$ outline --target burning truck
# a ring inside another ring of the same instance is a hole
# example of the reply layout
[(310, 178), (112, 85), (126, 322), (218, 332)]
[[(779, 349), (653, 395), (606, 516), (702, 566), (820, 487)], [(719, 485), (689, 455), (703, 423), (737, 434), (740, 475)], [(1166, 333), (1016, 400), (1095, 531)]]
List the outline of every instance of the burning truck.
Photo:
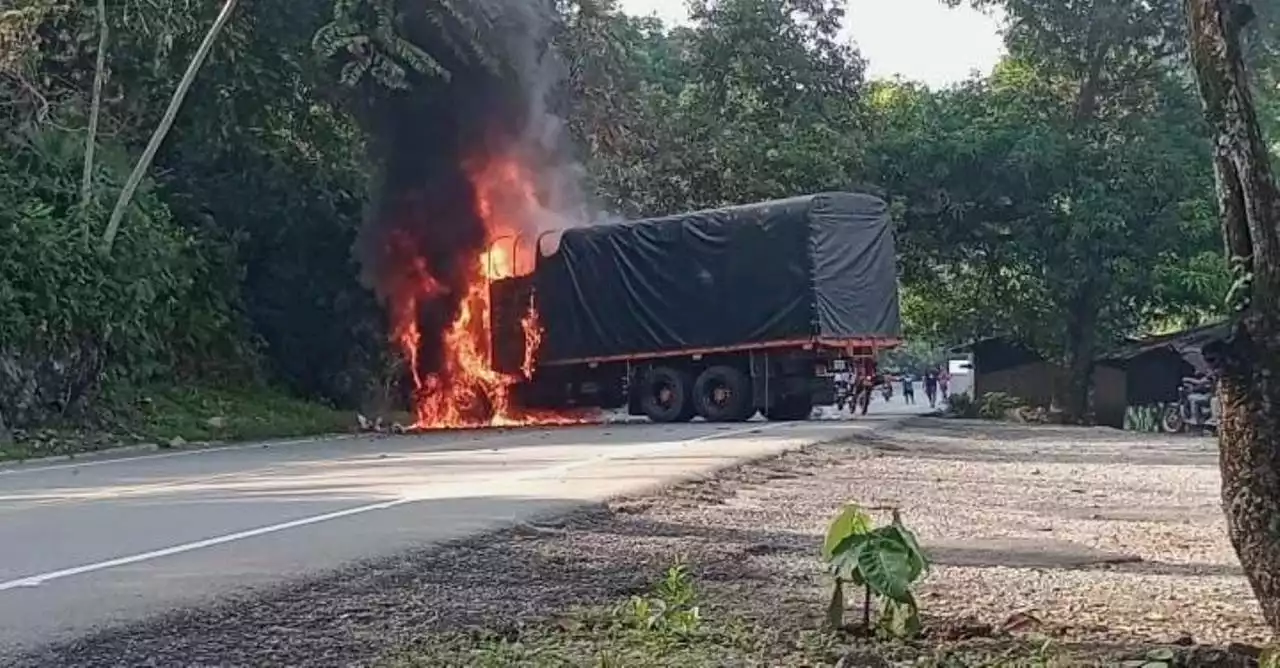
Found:
[(553, 232), (496, 235), (482, 258), (487, 293), (480, 297), (489, 310), (487, 373), (506, 380), (496, 414), (520, 413), (526, 421), (568, 420), (582, 409), (621, 409), (664, 423), (689, 421), (696, 416), (719, 422), (745, 421), (759, 412), (771, 420), (808, 420), (814, 406), (834, 403), (833, 373), (899, 344), (901, 333), (894, 238), (885, 202), (865, 194), (825, 193), (788, 199), (630, 222), (571, 228)]
[[(366, 217), (354, 247), (363, 281), (385, 307), (388, 331), (405, 365), (384, 386), (388, 394), (406, 395), (417, 429), (575, 423), (592, 419), (594, 410), (625, 408), (661, 422), (678, 422), (698, 416), (717, 421), (744, 420), (761, 411), (771, 419), (801, 419), (833, 397), (832, 371), (898, 343), (900, 332), (893, 236), (884, 203), (872, 196), (835, 193), (625, 223), (582, 226), (589, 214), (572, 135), (562, 117), (570, 68), (554, 47), (566, 20), (556, 3), (471, 0), (437, 11), (406, 10), (397, 14), (396, 35), (401, 47), (393, 54), (358, 34), (367, 15), (338, 15), (328, 29), (335, 75), (357, 74), (347, 100), (365, 133), (374, 176)], [(411, 63), (399, 57), (406, 43), (420, 50)]]

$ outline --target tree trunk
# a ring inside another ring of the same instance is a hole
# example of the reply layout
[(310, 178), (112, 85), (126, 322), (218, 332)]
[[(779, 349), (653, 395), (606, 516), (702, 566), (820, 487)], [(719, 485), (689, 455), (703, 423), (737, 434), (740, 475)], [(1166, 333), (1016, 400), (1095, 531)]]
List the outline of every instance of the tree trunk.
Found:
[(97, 7), (99, 37), (98, 42), (86, 141), (81, 190), (81, 206), (87, 208), (94, 200), (94, 183), (93, 179), (96, 143), (101, 107), (102, 90), (105, 78), (105, 65), (109, 28), (105, 0), (98, 0)]
[(1231, 540), (1269, 626), (1280, 632), (1280, 370), (1280, 197), (1260, 130), (1241, 49), (1240, 32), (1251, 11), (1238, 0), (1185, 0), (1190, 26), (1190, 47), (1206, 117), (1216, 133), (1214, 161), (1222, 226), (1229, 254), (1241, 260), (1251, 275), (1243, 275), (1243, 296), (1248, 298), (1226, 342), (1205, 348), (1206, 357), (1218, 371), (1222, 416), (1220, 428), (1220, 464), (1223, 483), (1222, 497)]
[(1086, 71), (1083, 79), (1081, 80), (1074, 111), (1074, 122), (1078, 126), (1088, 122), (1093, 119), (1098, 107), (1098, 97), (1100, 93), (1102, 71), (1105, 64), (1109, 48), (1109, 44), (1105, 41), (1100, 41), (1091, 51)]
[(218, 35), (232, 15), (238, 0), (225, 0), (223, 7), (192, 58), (172, 97), (163, 117), (150, 139), (141, 157), (128, 178), (113, 209), (102, 239), (102, 249), (104, 253), (109, 253), (117, 236), (120, 224), (135, 193), (161, 144), (166, 137), (187, 94)]
[(1092, 294), (1092, 287), (1087, 285), (1071, 302), (1067, 322), (1067, 372), (1066, 395), (1063, 399), (1063, 409), (1067, 420), (1073, 423), (1083, 423), (1087, 417), (1089, 410), (1089, 396), (1097, 344), (1098, 308)]
[(0, 413), (0, 448), (6, 448), (13, 445), (13, 437), (7, 426), (2, 413)]

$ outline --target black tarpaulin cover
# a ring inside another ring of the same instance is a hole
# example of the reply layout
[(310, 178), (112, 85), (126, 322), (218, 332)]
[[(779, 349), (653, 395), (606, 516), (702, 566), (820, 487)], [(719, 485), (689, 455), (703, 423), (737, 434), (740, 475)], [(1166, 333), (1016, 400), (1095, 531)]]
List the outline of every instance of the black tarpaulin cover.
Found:
[(885, 202), (873, 196), (848, 193), (828, 193), (632, 222), (571, 229), (561, 235), (557, 250), (541, 257), (534, 275), (538, 312), (545, 331), (539, 357), (543, 362), (816, 338), (899, 337), (900, 323), (894, 240)]

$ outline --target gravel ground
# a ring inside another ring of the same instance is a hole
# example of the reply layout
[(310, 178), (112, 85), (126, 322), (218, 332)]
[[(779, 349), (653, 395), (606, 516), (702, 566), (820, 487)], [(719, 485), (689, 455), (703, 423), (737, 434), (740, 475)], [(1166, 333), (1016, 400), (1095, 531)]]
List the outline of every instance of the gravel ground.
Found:
[(846, 501), (898, 507), (933, 555), (937, 567), (921, 589), (926, 620), (1001, 626), (1017, 620), (1020, 629), (1045, 633), (1068, 642), (1147, 643), (1192, 638), (1198, 642), (1261, 642), (1268, 636), (1225, 535), (1218, 501), (1216, 454), (1210, 440), (1168, 439), (1112, 431), (999, 425), (920, 419), (869, 440), (820, 446), (735, 469), (652, 496), (617, 501), (579, 514), (373, 564), (136, 625), (113, 629), (9, 664), (16, 666), (366, 666), (426, 632), (481, 626), (498, 630), (578, 606), (609, 603), (644, 590), (676, 558), (689, 562), (712, 609), (725, 608), (765, 623), (801, 627), (816, 624), (826, 600), (816, 553), (826, 521)]

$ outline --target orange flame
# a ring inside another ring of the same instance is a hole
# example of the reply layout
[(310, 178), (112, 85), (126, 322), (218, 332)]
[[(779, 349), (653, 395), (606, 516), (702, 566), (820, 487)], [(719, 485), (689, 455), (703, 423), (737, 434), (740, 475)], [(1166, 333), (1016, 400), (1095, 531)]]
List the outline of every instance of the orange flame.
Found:
[(531, 176), (520, 163), (512, 159), (494, 159), (468, 171), (476, 194), (475, 209), (486, 229), (486, 250), (477, 254), (467, 277), (467, 288), (458, 313), (444, 335), (442, 364), (438, 370), (423, 375), (418, 368), (422, 340), (418, 317), (421, 307), (445, 296), (444, 287), (432, 277), (423, 258), (414, 257), (410, 285), (396, 292), (398, 302), (391, 307), (392, 335), (413, 370), (415, 429), (430, 429), (537, 424), (573, 424), (585, 421), (572, 415), (522, 410), (511, 404), (511, 387), (522, 380), (532, 378), (542, 331), (533, 303), (521, 320), (525, 346), (521, 377), (495, 371), (490, 348), (491, 314), (489, 282), (526, 274), (533, 269), (532, 255), (522, 264), (516, 237), (536, 231), (536, 215), (540, 208)]
[(532, 379), (536, 364), (536, 355), (541, 345), (543, 333), (536, 308), (530, 303), (530, 307), (521, 320), (521, 324), (524, 337), (524, 358), (521, 369), (526, 379)]

